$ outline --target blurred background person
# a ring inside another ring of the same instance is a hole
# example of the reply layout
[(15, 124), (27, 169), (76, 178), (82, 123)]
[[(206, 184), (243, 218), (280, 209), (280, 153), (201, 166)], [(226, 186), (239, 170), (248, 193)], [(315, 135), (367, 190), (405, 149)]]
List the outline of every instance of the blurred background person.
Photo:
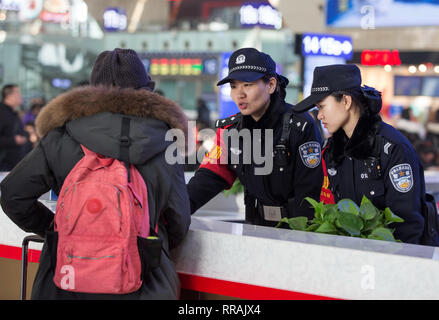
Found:
[(0, 171), (10, 171), (25, 155), (27, 150), (26, 145), (29, 141), (29, 137), (26, 131), (24, 130), (22, 122), (16, 110), (22, 105), (22, 97), (19, 86), (15, 84), (7, 84), (2, 89), (2, 101), (0, 104)]
[(22, 120), (23, 125), (25, 126), (30, 123), (34, 123), (37, 116), (41, 110), (44, 106), (44, 104), (39, 102), (35, 103), (32, 103), (31, 107), (30, 107), (29, 111), (26, 112), (23, 117)]
[(431, 141), (433, 149), (434, 148), (439, 148), (439, 105), (435, 108), (433, 107), (430, 109), (426, 125), (427, 134), (426, 135), (426, 139), (427, 141)]
[(411, 143), (414, 146), (420, 143), (424, 140), (426, 133), (425, 128), (423, 124), (419, 122), (413, 114), (413, 110), (409, 107), (405, 107), (402, 111), (400, 118), (396, 120), (396, 127)]
[(197, 127), (200, 126), (200, 128), (207, 128), (211, 126), (210, 115), (210, 111), (207, 105), (203, 99), (198, 97), (197, 102), (197, 120), (196, 118), (197, 123)]

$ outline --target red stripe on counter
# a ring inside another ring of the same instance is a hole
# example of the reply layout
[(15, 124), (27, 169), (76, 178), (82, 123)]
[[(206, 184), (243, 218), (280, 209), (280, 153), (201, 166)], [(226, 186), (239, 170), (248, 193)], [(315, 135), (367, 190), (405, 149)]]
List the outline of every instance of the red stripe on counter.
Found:
[(178, 273), (180, 278), (182, 288), (184, 289), (214, 294), (250, 300), (337, 300), (334, 298), (309, 294), (260, 286), (235, 282), (204, 277), (190, 274)]
[[(216, 279), (183, 273), (178, 273), (181, 283), (182, 289), (202, 292), (237, 298), (252, 300), (335, 300), (335, 298), (309, 294), (298, 292), (272, 288), (248, 284)], [(0, 257), (17, 260), (21, 260), (22, 253), (22, 249), (19, 247), (4, 245), (0, 245)], [(41, 250), (29, 249), (28, 256), (28, 262), (38, 263), (40, 258)]]
[[(22, 254), (22, 249), (19, 247), (4, 245), (0, 245), (0, 256), (1, 258), (5, 258), (17, 260), (21, 260)], [(41, 250), (29, 249), (28, 252), (28, 262), (31, 262), (38, 263), (40, 258)]]

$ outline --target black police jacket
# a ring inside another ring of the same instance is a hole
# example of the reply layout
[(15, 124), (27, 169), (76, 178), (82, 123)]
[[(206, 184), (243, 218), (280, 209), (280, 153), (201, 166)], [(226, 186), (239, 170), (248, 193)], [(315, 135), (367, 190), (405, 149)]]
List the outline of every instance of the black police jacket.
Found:
[[(314, 212), (307, 201), (302, 199), (309, 197), (319, 200), (323, 177), (323, 173), (320, 160), (321, 137), (318, 127), (312, 117), (308, 113), (292, 114), (289, 122), (289, 131), (287, 148), (289, 155), (287, 164), (282, 167), (276, 164), (276, 159), (270, 154), (273, 165), (272, 170), (269, 174), (255, 174), (257, 170), (262, 168), (267, 164), (255, 159), (254, 148), (250, 153), (246, 151), (249, 146), (240, 141), (238, 147), (229, 142), (226, 146), (227, 150), (223, 144), (215, 146), (217, 152), (212, 156), (219, 158), (226, 154), (228, 164), (221, 164), (211, 161), (212, 155), (207, 154), (205, 159), (188, 184), (188, 190), (191, 203), (191, 211), (194, 212), (224, 189), (230, 188), (237, 176), (244, 187), (246, 196), (257, 200), (259, 205), (288, 207), (287, 217), (300, 216), (314, 217)], [(284, 114), (293, 107), (280, 98), (272, 101), (268, 109), (261, 119), (257, 122), (250, 116), (244, 116), (239, 113), (228, 118), (217, 121), (217, 140), (223, 139), (224, 129), (236, 129), (238, 133), (242, 133), (244, 129), (248, 129), (252, 133), (257, 129), (261, 129), (260, 141), (254, 141), (260, 138), (252, 134), (252, 146), (259, 142), (262, 156), (264, 156), (266, 139), (270, 137), (264, 129), (272, 129), (272, 139), (273, 147), (278, 144), (282, 134)], [(252, 222), (264, 225), (273, 225), (273, 223), (257, 222)], [(239, 161), (231, 159), (233, 154), (238, 157)], [(251, 156), (251, 161), (244, 157)]]
[(424, 229), (424, 219), (422, 213), (422, 203), (425, 192), (423, 169), (417, 154), (410, 143), (398, 130), (383, 122), (378, 115), (361, 116), (350, 140), (340, 128), (329, 140), (327, 146), (322, 153), (326, 164), (329, 181), (329, 188), (333, 194), (335, 201), (345, 198), (351, 199), (359, 205), (364, 194), (375, 206), (381, 210), (389, 207), (393, 213), (404, 219), (404, 223), (396, 223), (390, 226), (395, 229), (394, 237), (404, 242), (418, 244)]

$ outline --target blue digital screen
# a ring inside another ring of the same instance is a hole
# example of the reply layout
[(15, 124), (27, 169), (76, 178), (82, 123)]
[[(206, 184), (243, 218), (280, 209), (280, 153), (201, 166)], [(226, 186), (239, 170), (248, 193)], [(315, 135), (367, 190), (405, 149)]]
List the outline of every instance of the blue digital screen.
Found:
[(422, 77), (418, 76), (395, 76), (394, 81), (394, 94), (404, 96), (420, 96), (439, 97), (439, 76), (426, 76)]
[(104, 23), (104, 29), (111, 32), (118, 31), (122, 31), (126, 30), (127, 26), (127, 17), (126, 13), (124, 9), (119, 7), (113, 7), (111, 8), (107, 8), (104, 13), (103, 17)]
[[(219, 86), (219, 117), (224, 118), (228, 117), (239, 112), (239, 109), (235, 103), (232, 99), (230, 93), (231, 93), (230, 84), (226, 82), (226, 84)], [(232, 53), (230, 52), (226, 52), (221, 55), (220, 60), (219, 80), (225, 78), (228, 74), (228, 62)]]
[(302, 35), (302, 56), (308, 56), (312, 55), (317, 56), (327, 56), (343, 58), (347, 60), (351, 60), (353, 55), (353, 47), (351, 38), (349, 36), (322, 34), (307, 33)]
[(421, 94), (425, 96), (435, 97), (439, 97), (439, 77), (424, 77), (423, 80), (422, 88), (422, 92)]
[(275, 29), (281, 29), (283, 20), (281, 12), (277, 10), (268, 3), (258, 2), (249, 2), (243, 4), (240, 9), (240, 18), (241, 26), (245, 28), (248, 27), (253, 27), (257, 26), (262, 28)]
[(52, 86), (56, 88), (63, 89), (68, 89), (71, 85), (71, 80), (69, 79), (54, 78), (53, 80), (52, 78)]
[(397, 96), (416, 96), (421, 95), (422, 82), (422, 78), (421, 77), (413, 76), (395, 76), (394, 79), (394, 94)]

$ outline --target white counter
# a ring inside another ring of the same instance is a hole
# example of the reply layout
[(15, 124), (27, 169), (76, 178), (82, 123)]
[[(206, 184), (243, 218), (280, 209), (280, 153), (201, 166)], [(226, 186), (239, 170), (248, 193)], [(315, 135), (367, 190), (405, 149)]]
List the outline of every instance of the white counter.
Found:
[(272, 228), (219, 221), (203, 218), (193, 218), (189, 233), (183, 244), (171, 253), (180, 273), (195, 275), (211, 279), (219, 279), (229, 282), (246, 284), (327, 297), (346, 299), (439, 299), (439, 248), (331, 235)]
[[(243, 212), (217, 210), (232, 204), (230, 199), (226, 202), (218, 201), (217, 206), (208, 204), (193, 216), (189, 232), (183, 243), (171, 253), (184, 288), (242, 298), (255, 298), (268, 299), (274, 292), (278, 292), (278, 298), (291, 298), (299, 294), (342, 299), (439, 299), (439, 248), (381, 241), (272, 228), (242, 224), (235, 222), (225, 222), (220, 220), (243, 220)], [(0, 209), (0, 248), (20, 248), (22, 239), (26, 234), (13, 224)], [(32, 244), (31, 247), (38, 249), (41, 245)], [(11, 258), (4, 255), (0, 249), (0, 257)], [(53, 207), (56, 202), (45, 202)]]

